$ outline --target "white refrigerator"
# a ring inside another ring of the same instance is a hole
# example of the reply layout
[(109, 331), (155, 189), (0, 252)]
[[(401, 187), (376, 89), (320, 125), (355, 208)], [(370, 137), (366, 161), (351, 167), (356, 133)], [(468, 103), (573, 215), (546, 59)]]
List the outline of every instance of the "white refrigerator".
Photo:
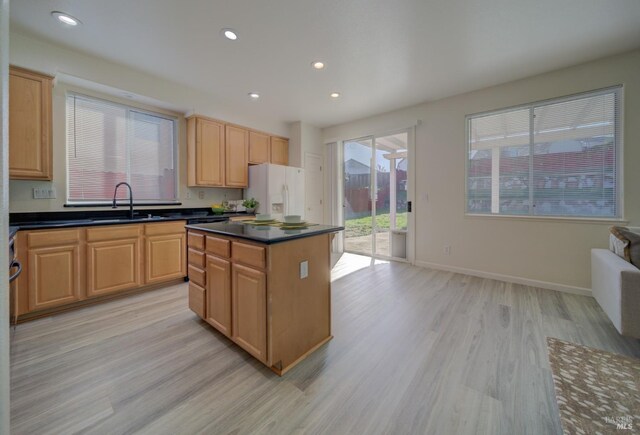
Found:
[(260, 203), (256, 213), (263, 214), (271, 214), (274, 219), (281, 219), (285, 215), (300, 215), (304, 220), (305, 202), (305, 185), (304, 170), (301, 168), (265, 163), (249, 167), (249, 187), (244, 190), (244, 199), (254, 198)]

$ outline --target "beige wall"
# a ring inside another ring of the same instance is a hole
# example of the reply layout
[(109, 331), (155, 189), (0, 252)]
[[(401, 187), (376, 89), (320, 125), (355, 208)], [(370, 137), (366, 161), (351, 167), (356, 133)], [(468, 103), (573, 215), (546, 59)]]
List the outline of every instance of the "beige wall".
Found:
[(322, 138), (322, 130), (319, 128), (304, 122), (299, 121), (291, 124), (289, 135), (290, 139), (289, 148), (289, 165), (299, 167), (304, 167), (304, 161), (306, 153), (311, 153), (320, 155), (324, 155), (324, 144)]
[[(179, 199), (182, 203), (181, 207), (207, 207), (216, 202), (242, 198), (242, 189), (204, 188), (187, 188), (186, 158), (186, 122), (184, 117), (180, 114), (133, 102), (60, 82), (56, 82), (53, 92), (53, 170), (53, 182), (14, 180), (10, 181), (10, 212), (89, 210), (92, 208), (71, 209), (64, 207), (66, 196), (67, 162), (66, 143), (66, 95), (69, 90), (125, 104), (174, 116), (178, 119), (178, 133), (179, 151), (178, 155)], [(33, 187), (55, 187), (57, 194), (56, 199), (33, 199)], [(198, 199), (201, 191), (204, 195), (204, 199)], [(145, 208), (165, 208), (169, 206)]]
[[(108, 61), (17, 33), (11, 33), (10, 48), (10, 63), (59, 77), (54, 85), (53, 115), (54, 182), (36, 182), (14, 180), (10, 182), (10, 212), (70, 210), (63, 208), (66, 195), (66, 148), (65, 93), (68, 88), (128, 104), (162, 112), (168, 108), (179, 114), (179, 194), (182, 207), (207, 207), (212, 203), (227, 199), (238, 199), (242, 197), (242, 189), (186, 188), (186, 132), (183, 112), (193, 112), (285, 136), (290, 132), (287, 123), (252, 118), (241, 111), (237, 111), (211, 96), (184, 86), (166, 81)], [(98, 85), (97, 90), (101, 88), (127, 92), (157, 101), (156, 107), (77, 87), (83, 81)], [(32, 188), (37, 187), (47, 187), (54, 186), (57, 191), (57, 199), (33, 199)], [(197, 198), (201, 191), (204, 195), (203, 201)], [(157, 110), (160, 105), (164, 110)]]
[[(465, 216), (465, 115), (621, 84), (624, 84), (624, 218), (636, 227), (640, 222), (640, 171), (636, 170), (640, 162), (640, 77), (640, 50), (533, 77), (400, 110), (323, 130), (324, 142), (349, 138), (401, 128), (416, 124), (415, 183), (416, 263), (572, 291), (590, 288), (590, 248), (607, 246), (609, 221), (602, 223), (540, 219)], [(443, 255), (444, 245), (452, 246), (451, 256)]]
[[(305, 219), (311, 219), (315, 222), (324, 223), (326, 218), (324, 207), (312, 208), (311, 204), (325, 204), (324, 195), (325, 180), (321, 181), (322, 186), (313, 185), (317, 182), (317, 177), (313, 177), (310, 172), (306, 160), (309, 154), (314, 154), (320, 157), (321, 164), (324, 166), (325, 153), (325, 146), (322, 139), (322, 130), (308, 123), (299, 121), (291, 124), (290, 129), (289, 156), (289, 165), (298, 167), (307, 168), (305, 175)], [(326, 171), (319, 176), (321, 178), (326, 175)]]

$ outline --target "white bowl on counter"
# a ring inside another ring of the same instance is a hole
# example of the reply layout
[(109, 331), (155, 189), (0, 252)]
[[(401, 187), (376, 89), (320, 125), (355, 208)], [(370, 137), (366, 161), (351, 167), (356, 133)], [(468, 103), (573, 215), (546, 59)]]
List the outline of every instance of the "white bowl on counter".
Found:
[(272, 220), (271, 215), (269, 214), (257, 214), (255, 218), (255, 220), (259, 222), (264, 221), (268, 221)]
[(287, 215), (283, 217), (285, 223), (295, 224), (297, 223), (301, 223), (302, 221), (302, 217), (299, 215)]

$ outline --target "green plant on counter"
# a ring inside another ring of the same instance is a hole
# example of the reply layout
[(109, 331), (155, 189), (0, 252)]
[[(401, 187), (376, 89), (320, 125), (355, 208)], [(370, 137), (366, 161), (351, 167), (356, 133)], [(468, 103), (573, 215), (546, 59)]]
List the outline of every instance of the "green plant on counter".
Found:
[(256, 209), (259, 204), (259, 203), (255, 198), (251, 198), (249, 199), (245, 199), (242, 204), (245, 208), (250, 209)]

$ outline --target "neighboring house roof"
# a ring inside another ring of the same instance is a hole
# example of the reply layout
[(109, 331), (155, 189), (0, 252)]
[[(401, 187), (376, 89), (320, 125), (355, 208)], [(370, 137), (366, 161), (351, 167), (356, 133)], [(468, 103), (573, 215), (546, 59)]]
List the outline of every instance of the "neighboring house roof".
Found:
[(369, 166), (358, 161), (353, 159), (350, 159), (345, 162), (345, 173), (351, 175), (370, 174), (370, 168)]
[(397, 170), (407, 171), (408, 165), (408, 161), (406, 158), (402, 158), (396, 166)]

